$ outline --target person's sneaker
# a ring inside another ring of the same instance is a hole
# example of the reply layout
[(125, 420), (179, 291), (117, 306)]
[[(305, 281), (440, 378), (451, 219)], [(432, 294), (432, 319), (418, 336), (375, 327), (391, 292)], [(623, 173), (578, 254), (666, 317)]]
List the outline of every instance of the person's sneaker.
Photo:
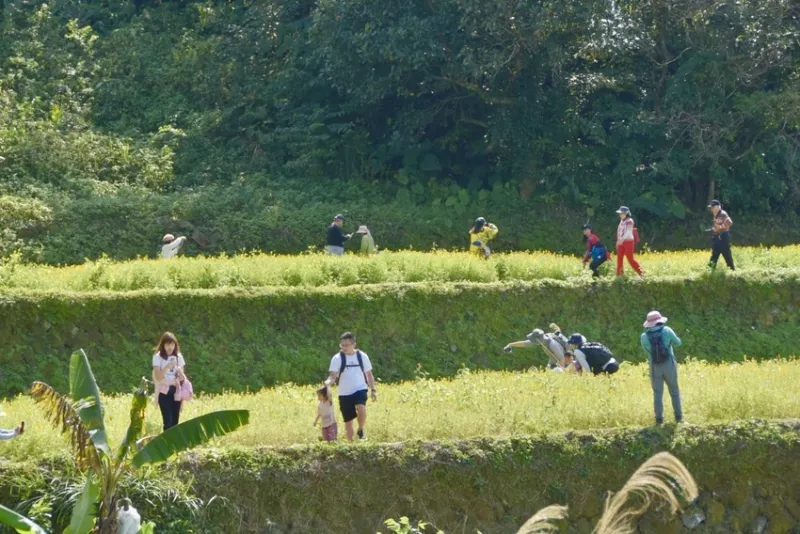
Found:
[(358, 429), (357, 434), (359, 440), (363, 441), (367, 440), (367, 438), (365, 433), (363, 429)]
[(654, 425), (659, 427), (664, 425), (663, 420), (656, 420)]

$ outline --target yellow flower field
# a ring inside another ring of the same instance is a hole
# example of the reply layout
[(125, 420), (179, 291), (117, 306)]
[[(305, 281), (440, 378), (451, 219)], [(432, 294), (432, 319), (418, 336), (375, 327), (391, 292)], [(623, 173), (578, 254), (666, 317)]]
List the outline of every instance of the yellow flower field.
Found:
[[(379, 403), (369, 403), (368, 435), (371, 441), (435, 440), (541, 434), (566, 431), (649, 425), (653, 422), (652, 397), (646, 365), (623, 364), (621, 371), (609, 379), (557, 374), (540, 370), (523, 373), (501, 372), (464, 372), (450, 380), (421, 379), (394, 385), (379, 386)], [(787, 419), (800, 417), (800, 396), (796, 392), (800, 377), (800, 361), (774, 360), (714, 365), (695, 360), (680, 367), (680, 377), (686, 421), (690, 424), (718, 423), (744, 419)], [(214, 442), (212, 446), (286, 446), (317, 441), (319, 430), (311, 426), (316, 414), (316, 397), (313, 387), (285, 385), (255, 393), (202, 396), (185, 407), (184, 418), (222, 409), (248, 409), (251, 413), (250, 426)], [(0, 419), (0, 426), (9, 427), (25, 419), (27, 431), (22, 438), (0, 444), (1, 457), (24, 460), (67, 451), (66, 443), (42, 416), (40, 411), (28, 397), (19, 397), (3, 404), (7, 417)], [(130, 403), (129, 395), (105, 398), (106, 419), (112, 439), (118, 444), (126, 428)], [(147, 413), (147, 433), (158, 433), (161, 421), (157, 408), (151, 404)], [(672, 419), (669, 398), (665, 391), (666, 422)], [(339, 416), (340, 437), (344, 430)]]
[[(584, 269), (580, 257), (544, 252), (498, 254), (486, 261), (463, 252), (434, 251), (430, 252), (382, 252), (372, 257), (349, 255), (343, 258), (331, 257), (321, 254), (307, 254), (296, 256), (280, 256), (258, 253), (237, 255), (233, 257), (193, 258), (180, 257), (169, 261), (146, 259), (118, 262), (103, 260), (67, 267), (21, 264), (15, 257), (0, 264), (0, 289), (16, 288), (34, 290), (89, 291), (100, 290), (123, 291), (143, 289), (174, 289), (232, 287), (302, 286), (318, 287), (399, 282), (465, 282), (530, 281), (544, 278), (566, 280), (590, 276), (590, 272)], [(684, 277), (690, 279), (707, 273), (708, 251), (694, 251), (642, 253), (639, 257), (648, 277)], [(762, 270), (776, 272), (800, 270), (800, 245), (776, 248), (734, 248), (734, 255), (740, 273)], [(613, 276), (613, 260), (604, 267), (607, 276)]]

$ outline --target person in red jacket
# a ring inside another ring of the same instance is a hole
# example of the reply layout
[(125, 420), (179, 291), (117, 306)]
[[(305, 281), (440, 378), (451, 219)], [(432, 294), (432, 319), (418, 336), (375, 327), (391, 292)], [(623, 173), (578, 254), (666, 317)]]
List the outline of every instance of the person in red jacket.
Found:
[(586, 243), (586, 252), (583, 259), (584, 266), (588, 265), (593, 274), (593, 279), (600, 276), (598, 269), (603, 264), (610, 259), (611, 255), (598, 236), (594, 234), (591, 226), (587, 224), (583, 226), (584, 240)]
[(631, 212), (628, 207), (622, 206), (616, 211), (619, 215), (620, 221), (618, 228), (616, 245), (617, 251), (617, 276), (620, 277), (624, 275), (624, 268), (623, 262), (626, 257), (630, 265), (639, 276), (643, 276), (643, 271), (640, 265), (636, 260), (634, 256), (635, 242), (635, 223), (631, 216)]

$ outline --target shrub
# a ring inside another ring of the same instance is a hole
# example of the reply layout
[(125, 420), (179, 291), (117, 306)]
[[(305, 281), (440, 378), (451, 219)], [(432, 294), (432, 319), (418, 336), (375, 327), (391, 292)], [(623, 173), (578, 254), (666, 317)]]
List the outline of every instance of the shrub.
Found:
[[(194, 454), (132, 488), (131, 495), (154, 495), (142, 516), (157, 521), (159, 532), (241, 532), (286, 531), (332, 533), (382, 531), (386, 517), (420, 517), (446, 532), (514, 532), (539, 508), (553, 503), (570, 504), (570, 531), (583, 531), (601, 515), (607, 491), (619, 489), (638, 466), (656, 452), (669, 451), (685, 464), (701, 488), (700, 509), (706, 511), (707, 522), (726, 532), (749, 531), (760, 514), (789, 533), (798, 521), (787, 511), (797, 510), (800, 478), (798, 423), (766, 423), (756, 421), (709, 427), (691, 426), (662, 429), (625, 429), (590, 433), (574, 432), (546, 437), (483, 438), (457, 442), (415, 442), (334, 447), (319, 445), (274, 449), (268, 447), (213, 449)], [(26, 488), (24, 496), (52, 495), (53, 480), (62, 471), (8, 463), (0, 464), (0, 503), (16, 506), (21, 499), (20, 488)], [(639, 527), (642, 532), (657, 532), (658, 516), (645, 518)], [(205, 513), (191, 513), (189, 499), (198, 497), (208, 504)]]

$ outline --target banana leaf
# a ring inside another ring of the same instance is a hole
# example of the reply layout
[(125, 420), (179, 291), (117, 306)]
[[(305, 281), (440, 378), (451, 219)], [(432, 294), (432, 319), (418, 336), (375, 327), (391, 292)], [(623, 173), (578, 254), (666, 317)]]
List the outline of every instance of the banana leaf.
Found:
[(99, 389), (87, 357), (84, 351), (80, 349), (72, 354), (70, 362), (70, 396), (74, 402), (90, 400), (90, 403), (79, 411), (80, 419), (89, 431), (92, 442), (97, 450), (103, 452), (107, 457), (111, 454), (104, 425), (103, 412)]
[(0, 506), (0, 524), (6, 525), (20, 534), (25, 534), (29, 533), (36, 534), (47, 534), (47, 532), (41, 527), (29, 519), (1, 505)]
[(86, 483), (83, 491), (73, 509), (70, 524), (65, 530), (63, 534), (89, 534), (94, 528), (96, 521), (96, 511), (95, 507), (100, 495), (100, 486), (95, 482), (93, 474), (90, 471), (87, 476)]
[(179, 424), (158, 435), (143, 448), (132, 460), (132, 465), (137, 468), (144, 465), (164, 462), (177, 453), (190, 449), (203, 444), (214, 438), (230, 433), (249, 423), (249, 410), (228, 410), (215, 412), (198, 417)]

